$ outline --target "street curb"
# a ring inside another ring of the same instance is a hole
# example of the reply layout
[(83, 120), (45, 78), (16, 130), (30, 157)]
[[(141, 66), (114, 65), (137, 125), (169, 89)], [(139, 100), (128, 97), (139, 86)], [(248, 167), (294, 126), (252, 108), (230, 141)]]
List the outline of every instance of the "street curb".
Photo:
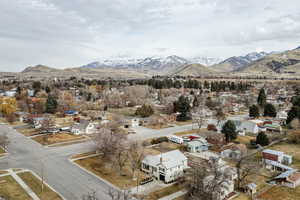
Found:
[(100, 177), (88, 170), (82, 167), (78, 164), (74, 162), (70, 159), (68, 159), (69, 161), (70, 162), (74, 165), (78, 167), (87, 173), (102, 181), (109, 186), (114, 189), (119, 191), (123, 191), (122, 190), (108, 181)]
[[(62, 196), (63, 195), (58, 192), (51, 186), (46, 182), (44, 182), (45, 185), (53, 191), (61, 198), (64, 200), (67, 200)], [(24, 172), (28, 172), (32, 173), (35, 177), (41, 181), (41, 177), (35, 173), (35, 172), (31, 170), (25, 169), (25, 170), (18, 172), (16, 172), (16, 174)]]

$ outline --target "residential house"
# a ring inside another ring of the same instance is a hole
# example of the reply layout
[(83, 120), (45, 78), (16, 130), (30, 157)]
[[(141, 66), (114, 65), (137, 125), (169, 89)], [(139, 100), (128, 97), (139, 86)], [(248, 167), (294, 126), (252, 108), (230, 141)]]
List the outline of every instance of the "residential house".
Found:
[[(232, 120), (236, 127), (236, 129), (239, 135), (245, 135), (246, 133), (250, 133), (257, 134), (261, 131), (265, 131), (266, 130), (262, 127), (263, 125), (263, 121), (259, 120), (243, 120), (245, 121), (237, 120)], [(225, 121), (222, 122), (218, 124), (220, 125), (217, 126), (218, 132), (221, 132), (223, 125), (227, 122)]]
[(73, 116), (78, 114), (78, 111), (72, 110), (68, 110), (63, 113), (67, 116)]
[(226, 158), (235, 159), (235, 160), (239, 159), (244, 155), (247, 153), (247, 149), (246, 145), (242, 144), (232, 144), (234, 143), (227, 145), (224, 147), (223, 147), (221, 152), (220, 153), (220, 154), (222, 158)]
[(179, 178), (179, 177), (183, 175), (185, 169), (188, 168), (188, 160), (186, 156), (178, 150), (174, 150), (158, 155), (149, 155), (144, 158), (142, 162), (141, 170), (149, 174), (150, 174), (158, 180), (168, 183), (172, 182)]
[(75, 134), (73, 135), (88, 134), (92, 134), (96, 132), (97, 130), (96, 124), (88, 121), (86, 120), (80, 120), (80, 122), (79, 123), (75, 123), (71, 128), (71, 133)]
[(205, 141), (207, 140), (203, 138), (199, 138), (197, 139), (196, 139), (187, 143), (187, 150), (192, 153), (204, 151), (207, 151), (209, 147), (209, 145), (207, 141)]
[(279, 184), (287, 187), (294, 188), (295, 188), (300, 185), (300, 172), (299, 172), (296, 170), (289, 170), (284, 172), (272, 179), (276, 184)]
[(266, 149), (262, 151), (262, 160), (265, 165), (266, 168), (268, 169), (280, 171), (285, 171), (292, 170), (292, 168), (287, 166), (288, 164), (289, 166), (292, 162), (292, 156), (288, 155), (287, 156), (284, 152), (268, 149)]
[(257, 191), (257, 185), (254, 183), (251, 183), (247, 184), (245, 188), (245, 192), (251, 195), (251, 196), (255, 194)]
[(221, 146), (225, 145), (226, 143), (225, 135), (220, 133), (212, 132), (208, 132), (204, 134), (206, 134), (206, 139), (209, 144), (215, 145), (220, 147)]

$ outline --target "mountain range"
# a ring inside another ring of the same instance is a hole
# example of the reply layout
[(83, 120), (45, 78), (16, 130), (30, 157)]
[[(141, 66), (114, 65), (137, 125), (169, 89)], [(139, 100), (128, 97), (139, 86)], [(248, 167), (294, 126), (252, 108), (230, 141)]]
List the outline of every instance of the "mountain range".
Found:
[(61, 69), (57, 69), (41, 65), (26, 68), (21, 74), (25, 75), (34, 74), (46, 74), (44, 75), (54, 74), (60, 76), (67, 76), (71, 75), (82, 76), (87, 76), (121, 78), (145, 78), (154, 75), (164, 75), (173, 76), (177, 75), (186, 76), (217, 75), (264, 75), (262, 74), (273, 76), (271, 75), (280, 76), (286, 74), (300, 75), (300, 47), (295, 49), (282, 52), (273, 52), (269, 53), (263, 52), (256, 52), (250, 53), (244, 56), (234, 56), (223, 60), (216, 58), (208, 58), (204, 57), (192, 58), (185, 58), (174, 55), (163, 57), (156, 56), (139, 59), (129, 58), (131, 59), (108, 59), (91, 63), (80, 67)]

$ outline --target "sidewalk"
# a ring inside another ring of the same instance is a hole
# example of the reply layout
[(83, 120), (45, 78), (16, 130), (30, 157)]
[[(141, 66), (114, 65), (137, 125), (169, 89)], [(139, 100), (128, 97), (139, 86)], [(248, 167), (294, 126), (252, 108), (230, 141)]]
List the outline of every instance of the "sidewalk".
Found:
[(172, 200), (178, 197), (182, 196), (188, 192), (186, 190), (182, 190), (177, 192), (176, 192), (170, 195), (159, 199), (160, 200)]
[(29, 187), (15, 172), (11, 169), (10, 169), (6, 171), (10, 172), (9, 173), (9, 175), (11, 175), (18, 183), (28, 194), (33, 200), (40, 200), (40, 199)]

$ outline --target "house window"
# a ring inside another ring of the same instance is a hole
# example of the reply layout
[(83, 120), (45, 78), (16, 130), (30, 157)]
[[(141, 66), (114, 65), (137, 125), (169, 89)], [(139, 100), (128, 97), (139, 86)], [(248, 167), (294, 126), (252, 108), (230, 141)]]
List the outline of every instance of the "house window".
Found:
[(149, 168), (150, 170), (149, 165), (143, 163), (143, 168), (147, 170), (149, 170)]

